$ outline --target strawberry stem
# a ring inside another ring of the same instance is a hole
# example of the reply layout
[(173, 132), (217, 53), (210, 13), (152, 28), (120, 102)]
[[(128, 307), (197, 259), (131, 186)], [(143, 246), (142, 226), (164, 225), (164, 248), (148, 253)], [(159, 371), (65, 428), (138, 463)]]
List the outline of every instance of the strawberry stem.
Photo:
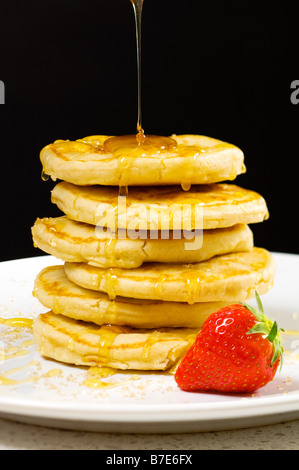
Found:
[(282, 366), (283, 350), (284, 350), (280, 334), (280, 331), (285, 331), (279, 327), (276, 321), (273, 322), (265, 315), (263, 306), (260, 298), (257, 291), (255, 291), (255, 296), (257, 305), (257, 309), (245, 303), (240, 303), (245, 307), (252, 313), (253, 313), (257, 320), (257, 323), (246, 333), (249, 334), (260, 333), (268, 336), (265, 337), (273, 344), (273, 354), (270, 365), (272, 366), (278, 357), (280, 357), (280, 370)]

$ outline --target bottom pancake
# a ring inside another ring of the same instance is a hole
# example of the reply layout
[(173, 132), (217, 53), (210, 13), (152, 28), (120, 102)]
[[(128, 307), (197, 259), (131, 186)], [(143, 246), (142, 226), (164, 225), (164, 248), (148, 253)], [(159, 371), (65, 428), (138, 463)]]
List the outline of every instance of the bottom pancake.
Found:
[(166, 370), (174, 366), (181, 358), (188, 348), (192, 345), (199, 330), (183, 328), (167, 328), (154, 330), (136, 329), (111, 325), (98, 326), (94, 324), (72, 319), (49, 312), (40, 315), (34, 320), (33, 327), (34, 340), (41, 355), (65, 363), (84, 366), (105, 366), (125, 370)]
[(74, 319), (95, 323), (99, 325), (105, 324), (124, 325), (139, 328), (181, 327), (200, 328), (208, 316), (230, 302), (215, 302), (191, 304), (180, 302), (172, 302), (156, 301), (118, 297), (114, 300), (110, 300), (107, 294), (83, 288), (69, 281), (62, 266), (51, 266), (43, 269), (37, 276), (35, 281), (34, 294), (43, 305), (55, 313), (64, 315)]

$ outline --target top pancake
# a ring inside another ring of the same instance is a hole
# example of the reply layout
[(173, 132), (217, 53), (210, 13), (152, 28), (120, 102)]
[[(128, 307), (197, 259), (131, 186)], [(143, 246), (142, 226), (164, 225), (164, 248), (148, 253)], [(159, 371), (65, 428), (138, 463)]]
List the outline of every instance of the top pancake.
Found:
[(114, 233), (117, 228), (135, 231), (150, 230), (180, 230), (209, 229), (230, 227), (238, 223), (249, 224), (264, 221), (268, 216), (267, 206), (263, 197), (256, 192), (231, 184), (213, 184), (192, 186), (189, 191), (184, 191), (180, 186), (142, 187), (130, 187), (127, 197), (119, 197), (118, 187), (91, 186), (78, 186), (65, 182), (61, 182), (54, 187), (52, 194), (52, 200), (70, 219), (102, 227), (107, 227)]
[(201, 135), (185, 135), (171, 136), (174, 141), (174, 147), (169, 149), (148, 151), (133, 153), (126, 149), (112, 153), (107, 142), (110, 136), (96, 135), (74, 141), (64, 140), (58, 140), (42, 149), (40, 157), (44, 172), (54, 180), (59, 179), (78, 185), (115, 185), (119, 186), (164, 185), (182, 184), (187, 186), (191, 184), (206, 184), (228, 180), (233, 180), (238, 175), (246, 171), (244, 164), (244, 154), (238, 147), (222, 141)]

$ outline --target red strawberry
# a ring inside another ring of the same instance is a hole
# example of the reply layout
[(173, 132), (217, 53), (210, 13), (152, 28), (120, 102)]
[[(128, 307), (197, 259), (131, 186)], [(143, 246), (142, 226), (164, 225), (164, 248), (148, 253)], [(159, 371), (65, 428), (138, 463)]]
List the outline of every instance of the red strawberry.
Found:
[(204, 324), (195, 341), (183, 358), (175, 374), (175, 379), (179, 387), (186, 391), (204, 391), (211, 390), (223, 392), (247, 392), (255, 390), (265, 385), (273, 379), (278, 367), (282, 362), (283, 348), (278, 327), (275, 320), (274, 324), (264, 313), (260, 298), (256, 292), (257, 309), (245, 304), (236, 304), (225, 307), (210, 315)]

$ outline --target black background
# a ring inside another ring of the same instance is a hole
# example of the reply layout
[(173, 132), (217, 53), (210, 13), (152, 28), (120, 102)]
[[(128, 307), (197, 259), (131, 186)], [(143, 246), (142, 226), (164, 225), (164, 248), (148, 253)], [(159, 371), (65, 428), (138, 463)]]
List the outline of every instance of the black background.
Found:
[[(276, 251), (299, 253), (297, 229), (298, 179), (298, 127), (299, 107), (290, 102), (291, 82), (299, 78), (298, 61), (298, 2), (212, 2), (189, 0), (145, 0), (142, 25), (142, 103), (143, 125), (146, 132), (154, 134), (191, 133), (204, 134), (233, 143), (244, 150), (247, 173), (237, 178), (236, 184), (261, 192), (267, 201), (270, 213), (269, 221), (254, 225), (255, 244)], [(31, 1), (9, 1), (1, 5), (0, 20), (0, 79), (4, 81), (6, 89), (6, 103), (0, 107), (1, 182), (0, 186), (1, 220), (1, 260), (38, 255), (42, 253), (32, 246), (30, 228), (36, 217), (59, 215), (58, 209), (50, 203), (50, 191), (55, 183), (42, 181), (39, 154), (42, 147), (59, 138), (70, 140), (93, 134), (123, 134), (135, 132), (137, 115), (135, 27), (132, 7), (129, 0), (55, 0)]]

